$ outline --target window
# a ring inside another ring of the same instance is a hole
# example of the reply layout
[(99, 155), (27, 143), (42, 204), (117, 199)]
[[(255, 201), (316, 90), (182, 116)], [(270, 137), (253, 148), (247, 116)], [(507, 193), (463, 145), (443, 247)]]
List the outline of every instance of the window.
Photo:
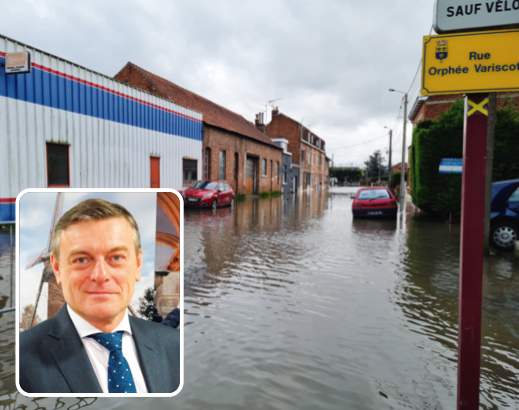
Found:
[(264, 159), (262, 161), (262, 176), (267, 176), (267, 161), (268, 160)]
[(275, 175), (276, 178), (279, 183), (279, 162), (276, 162)]
[(239, 162), (239, 154), (237, 153), (235, 153), (235, 161), (234, 176), (234, 180), (236, 181), (238, 180)]
[(69, 145), (46, 143), (47, 153), (47, 165), (48, 187), (57, 186), (70, 186), (69, 171)]
[(226, 152), (224, 151), (220, 151), (219, 160), (219, 180), (225, 180), (226, 160)]
[(288, 169), (287, 171), (287, 166), (285, 166), (287, 165), (283, 166), (283, 184), (286, 184), (287, 182), (287, 175)]
[(312, 183), (312, 175), (311, 173), (307, 173), (306, 176), (306, 183), (308, 187), (311, 187)]
[(183, 184), (186, 185), (190, 185), (196, 182), (198, 178), (197, 177), (197, 160), (183, 159)]
[(204, 174), (204, 178), (206, 179), (210, 179), (210, 164), (211, 154), (211, 150), (208, 146), (205, 151), (205, 155)]
[(384, 189), (376, 189), (374, 190), (367, 190), (361, 191), (357, 199), (360, 200), (383, 199), (391, 199), (388, 190)]
[(304, 162), (305, 160), (305, 151), (303, 148), (301, 155), (301, 162)]
[(197, 181), (192, 187), (192, 188), (197, 189), (214, 190), (217, 188), (218, 184), (217, 182)]
[(509, 197), (508, 202), (519, 202), (519, 188), (518, 188), (512, 193), (513, 194)]

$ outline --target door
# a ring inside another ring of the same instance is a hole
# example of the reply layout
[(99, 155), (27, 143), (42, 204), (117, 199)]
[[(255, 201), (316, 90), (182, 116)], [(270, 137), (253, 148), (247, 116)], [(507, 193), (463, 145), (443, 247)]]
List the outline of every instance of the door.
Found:
[(246, 169), (246, 195), (252, 195), (254, 192), (255, 181), (256, 175), (256, 168), (255, 170), (256, 161), (252, 158), (247, 158)]
[(160, 188), (160, 158), (158, 157), (150, 157), (150, 188)]

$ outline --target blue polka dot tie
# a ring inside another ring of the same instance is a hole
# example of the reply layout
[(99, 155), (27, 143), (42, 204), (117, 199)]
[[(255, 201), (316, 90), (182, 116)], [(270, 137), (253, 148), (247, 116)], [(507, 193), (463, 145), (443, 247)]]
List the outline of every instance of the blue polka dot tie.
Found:
[(108, 373), (108, 387), (109, 393), (136, 393), (136, 390), (131, 371), (127, 361), (123, 355), (122, 350), (122, 335), (121, 331), (116, 333), (101, 333), (90, 335), (89, 337), (95, 340), (104, 347), (109, 350)]

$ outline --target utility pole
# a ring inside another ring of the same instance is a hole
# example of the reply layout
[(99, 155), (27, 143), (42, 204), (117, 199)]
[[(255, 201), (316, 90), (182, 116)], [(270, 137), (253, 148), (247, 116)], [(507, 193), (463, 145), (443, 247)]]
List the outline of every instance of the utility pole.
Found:
[(406, 130), (407, 114), (408, 94), (404, 92), (393, 89), (389, 89), (390, 92), (396, 92), (404, 94), (404, 101), (403, 134), (402, 150), (401, 173), (401, 177), (400, 186), (401, 184), (400, 195), (401, 205), (403, 206), (405, 202), (406, 189), (405, 182), (405, 160), (406, 154), (405, 156), (406, 142)]
[(392, 166), (392, 129), (391, 129), (386, 126), (384, 128), (390, 129), (389, 130), (389, 153), (388, 172), (388, 188), (391, 189)]
[(378, 167), (379, 174), (378, 181), (376, 181), (380, 184), (379, 185), (381, 184), (381, 154), (379, 154), (378, 157), (379, 161), (377, 162), (379, 162)]

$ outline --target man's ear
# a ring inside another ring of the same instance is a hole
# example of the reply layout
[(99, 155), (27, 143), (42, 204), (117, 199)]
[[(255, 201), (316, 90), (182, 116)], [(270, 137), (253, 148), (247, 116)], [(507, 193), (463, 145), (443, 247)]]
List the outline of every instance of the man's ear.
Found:
[(137, 267), (136, 276), (135, 278), (136, 282), (140, 280), (141, 279), (142, 265), (142, 249), (141, 247), (137, 256)]
[(54, 271), (54, 272), (58, 286), (62, 284), (61, 278), (61, 274), (60, 269), (59, 262), (58, 258), (55, 257), (53, 253), (51, 253), (50, 258), (51, 265)]

